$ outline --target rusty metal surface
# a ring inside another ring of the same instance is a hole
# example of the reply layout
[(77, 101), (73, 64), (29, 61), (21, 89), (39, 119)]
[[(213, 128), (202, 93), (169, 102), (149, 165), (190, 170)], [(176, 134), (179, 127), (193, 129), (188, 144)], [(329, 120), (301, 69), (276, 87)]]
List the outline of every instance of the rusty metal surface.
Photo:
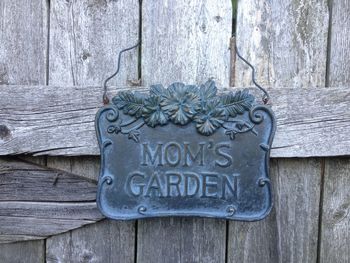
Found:
[(151, 86), (150, 94), (141, 94), (129, 92), (120, 92), (112, 101), (98, 112), (96, 118), (96, 128), (101, 151), (101, 172), (98, 185), (97, 204), (102, 213), (109, 218), (124, 220), (168, 216), (192, 216), (211, 217), (250, 221), (263, 219), (271, 210), (272, 204), (271, 186), (268, 174), (269, 153), (275, 130), (275, 118), (269, 107), (257, 104), (254, 97), (246, 90), (218, 95), (214, 81), (209, 81), (199, 87), (175, 82), (166, 89), (160, 85)]

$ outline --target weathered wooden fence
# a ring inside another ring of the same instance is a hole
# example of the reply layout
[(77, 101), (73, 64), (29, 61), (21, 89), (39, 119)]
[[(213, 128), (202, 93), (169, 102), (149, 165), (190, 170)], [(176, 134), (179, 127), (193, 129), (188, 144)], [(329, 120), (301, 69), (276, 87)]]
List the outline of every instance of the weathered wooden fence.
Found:
[(201, 83), (213, 76), (220, 87), (239, 86), (251, 86), (249, 69), (230, 56), (230, 40), (232, 33), (232, 10), (230, 1), (181, 0), (143, 1), (142, 7), (137, 0), (124, 1), (74, 0), (0, 0), (0, 156), (0, 220), (0, 262), (250, 262), (350, 262), (350, 159), (350, 117), (350, 51), (350, 2), (346, 0), (239, 0), (238, 5), (237, 32), (236, 42), (242, 54), (257, 67), (257, 79), (272, 93), (272, 105), (278, 118), (278, 129), (272, 151), (271, 174), (274, 190), (274, 209), (265, 220), (251, 223), (229, 222), (222, 220), (195, 218), (177, 218), (155, 219), (126, 222), (105, 220), (95, 206), (96, 181), (99, 173), (99, 161), (93, 123), (94, 114), (101, 105), (102, 89), (99, 84), (114, 70), (118, 51), (135, 43), (142, 37), (142, 49), (125, 54), (121, 71), (112, 85), (137, 89), (156, 83), (168, 84), (178, 80), (189, 83)]

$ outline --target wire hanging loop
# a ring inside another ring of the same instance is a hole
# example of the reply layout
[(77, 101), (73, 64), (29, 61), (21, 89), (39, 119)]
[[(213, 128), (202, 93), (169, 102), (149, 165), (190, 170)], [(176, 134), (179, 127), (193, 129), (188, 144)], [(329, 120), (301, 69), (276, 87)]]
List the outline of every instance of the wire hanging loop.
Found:
[(262, 100), (264, 104), (267, 104), (270, 99), (270, 97), (267, 91), (261, 86), (256, 82), (255, 75), (255, 69), (252, 64), (251, 64), (244, 58), (242, 56), (238, 50), (237, 46), (235, 46), (236, 53), (238, 57), (250, 67), (252, 71), (252, 81), (257, 88), (261, 90), (264, 94)]
[(103, 101), (104, 105), (108, 104), (109, 103), (109, 99), (107, 95), (107, 83), (118, 74), (120, 69), (121, 57), (123, 53), (131, 50), (137, 47), (141, 44), (141, 39), (138, 43), (133, 46), (126, 48), (120, 51), (118, 55), (117, 70), (110, 76), (104, 80), (103, 85), (104, 92), (103, 95)]

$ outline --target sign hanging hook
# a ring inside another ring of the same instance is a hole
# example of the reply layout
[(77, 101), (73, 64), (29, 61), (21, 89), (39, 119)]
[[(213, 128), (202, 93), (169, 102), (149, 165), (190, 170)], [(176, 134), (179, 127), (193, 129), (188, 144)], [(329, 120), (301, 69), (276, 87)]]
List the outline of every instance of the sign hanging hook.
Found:
[(103, 97), (103, 101), (104, 105), (108, 104), (109, 103), (109, 99), (107, 95), (107, 85), (108, 81), (115, 77), (119, 72), (120, 68), (121, 59), (121, 55), (125, 52), (129, 51), (137, 47), (141, 44), (141, 40), (139, 40), (138, 43), (133, 46), (126, 48), (120, 51), (118, 55), (117, 70), (110, 76), (104, 80), (103, 85), (104, 90)]
[[(105, 105), (109, 103), (109, 100), (107, 94), (107, 85), (108, 81), (115, 77), (119, 72), (120, 68), (121, 61), (121, 57), (123, 53), (131, 50), (137, 47), (141, 44), (141, 40), (139, 40), (138, 43), (130, 47), (124, 49), (119, 52), (118, 56), (117, 69), (112, 75), (105, 79), (104, 83), (103, 84), (104, 91), (103, 96), (103, 102)], [(262, 100), (264, 104), (267, 104), (270, 99), (270, 97), (267, 91), (260, 85), (256, 82), (255, 75), (255, 70), (254, 66), (245, 59), (240, 53), (236, 45), (235, 44), (235, 48), (237, 56), (251, 68), (252, 72), (252, 81), (256, 87), (264, 93)]]
[(237, 47), (237, 45), (235, 45), (235, 50), (238, 57), (251, 68), (252, 72), (252, 81), (256, 87), (264, 93), (262, 100), (264, 104), (267, 104), (270, 99), (270, 97), (267, 91), (260, 85), (256, 82), (255, 75), (255, 70), (254, 66), (245, 59), (240, 53)]

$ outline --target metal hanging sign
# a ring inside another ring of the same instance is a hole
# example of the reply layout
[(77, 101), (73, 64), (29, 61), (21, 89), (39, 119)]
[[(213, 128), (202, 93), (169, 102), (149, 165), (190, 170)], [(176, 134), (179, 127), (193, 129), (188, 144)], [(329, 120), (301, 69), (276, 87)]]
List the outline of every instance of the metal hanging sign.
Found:
[[(96, 129), (101, 155), (101, 170), (98, 185), (97, 204), (101, 212), (108, 218), (123, 220), (168, 216), (196, 216), (222, 218), (235, 220), (252, 221), (263, 219), (270, 212), (272, 205), (272, 196), (269, 175), (269, 155), (276, 127), (274, 115), (268, 106), (258, 103), (253, 95), (247, 90), (233, 91), (219, 94), (214, 81), (210, 80), (200, 86), (175, 83), (166, 88), (161, 85), (152, 85), (148, 93), (141, 93), (129, 91), (121, 91), (109, 102), (107, 95), (107, 82), (119, 73), (122, 53), (137, 47), (141, 42), (121, 51), (118, 56), (118, 66), (116, 72), (104, 81), (103, 101), (105, 105), (96, 115)], [(252, 69), (252, 81), (264, 94), (262, 103), (267, 104), (270, 95), (255, 80), (253, 66), (241, 56), (236, 47), (236, 55)]]
[(276, 125), (274, 116), (269, 107), (257, 103), (254, 96), (247, 90), (218, 94), (214, 81), (210, 80), (201, 86), (174, 83), (167, 88), (160, 85), (151, 86), (148, 94), (128, 91), (119, 92), (112, 101), (98, 112), (96, 118), (96, 128), (101, 154), (101, 172), (98, 185), (97, 204), (102, 213), (109, 218), (124, 220), (168, 216), (194, 216), (222, 218), (236, 220), (252, 221), (262, 219), (270, 212), (272, 205), (271, 187), (269, 177), (269, 156)]

